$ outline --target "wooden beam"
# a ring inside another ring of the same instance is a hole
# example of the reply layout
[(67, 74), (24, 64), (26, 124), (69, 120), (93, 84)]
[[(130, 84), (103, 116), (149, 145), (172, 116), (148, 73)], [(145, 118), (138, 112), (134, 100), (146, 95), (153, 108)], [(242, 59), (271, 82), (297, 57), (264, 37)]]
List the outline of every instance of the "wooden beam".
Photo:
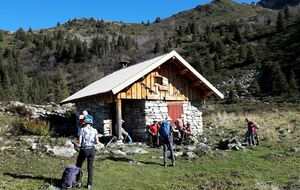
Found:
[(195, 81), (193, 82), (192, 82), (191, 86), (194, 87), (201, 86), (203, 82), (201, 81)]
[(184, 75), (188, 73), (189, 71), (189, 69), (185, 69), (181, 70), (175, 73), (178, 75)]
[(121, 130), (122, 126), (122, 103), (121, 98), (118, 98), (114, 101), (116, 101), (116, 127), (117, 127), (116, 129), (118, 137), (118, 140), (121, 140), (122, 138)]

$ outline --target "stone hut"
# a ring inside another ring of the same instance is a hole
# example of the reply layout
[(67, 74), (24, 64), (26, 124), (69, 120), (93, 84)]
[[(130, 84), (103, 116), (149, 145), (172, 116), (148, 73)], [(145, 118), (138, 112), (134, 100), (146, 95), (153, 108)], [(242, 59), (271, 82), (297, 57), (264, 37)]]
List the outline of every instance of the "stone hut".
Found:
[[(146, 126), (151, 124), (154, 120), (161, 121), (169, 115), (174, 120), (181, 117), (185, 122), (191, 123), (193, 131), (196, 135), (201, 135), (203, 130), (202, 119), (202, 104), (204, 100), (215, 98), (224, 98), (222, 94), (175, 51), (171, 52), (137, 64), (123, 68), (94, 82), (62, 101), (61, 104), (72, 102), (76, 104), (78, 116), (83, 110), (87, 110), (94, 118), (94, 125), (101, 134), (108, 135), (116, 135), (120, 140), (121, 136), (120, 132), (121, 126), (137, 141), (141, 141), (143, 138), (147, 129)], [(124, 123), (120, 122), (123, 118)]]

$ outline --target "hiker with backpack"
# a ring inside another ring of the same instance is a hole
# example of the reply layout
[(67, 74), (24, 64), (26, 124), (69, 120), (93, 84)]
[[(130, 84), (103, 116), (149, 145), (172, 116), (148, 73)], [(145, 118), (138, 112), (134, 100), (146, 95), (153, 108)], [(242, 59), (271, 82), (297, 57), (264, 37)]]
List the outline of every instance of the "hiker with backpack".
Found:
[(93, 119), (85, 119), (83, 122), (84, 127), (80, 129), (79, 139), (79, 143), (80, 149), (76, 164), (77, 167), (81, 168), (83, 163), (86, 158), (87, 160), (88, 177), (87, 188), (90, 190), (93, 182), (93, 165), (95, 154), (95, 144), (99, 143), (98, 135), (98, 131), (94, 128), (92, 127), (93, 123)]
[(161, 127), (160, 125), (159, 133), (162, 138), (163, 150), (163, 161), (164, 167), (167, 167), (167, 151), (169, 148), (170, 152), (170, 158), (172, 161), (172, 166), (175, 166), (175, 160), (173, 148), (173, 140), (172, 133), (173, 129), (170, 122), (172, 119), (169, 117), (168, 117), (163, 121), (161, 123)]

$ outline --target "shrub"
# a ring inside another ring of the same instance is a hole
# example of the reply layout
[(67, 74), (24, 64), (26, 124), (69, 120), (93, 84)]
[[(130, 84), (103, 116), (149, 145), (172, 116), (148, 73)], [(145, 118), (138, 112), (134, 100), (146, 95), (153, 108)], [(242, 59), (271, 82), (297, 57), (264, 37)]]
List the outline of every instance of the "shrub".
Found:
[(18, 134), (25, 135), (34, 135), (45, 136), (50, 135), (50, 130), (49, 132), (50, 127), (49, 123), (41, 120), (34, 119), (32, 120), (17, 120), (14, 122), (14, 126), (11, 132), (12, 133), (16, 135)]
[(15, 120), (16, 118), (13, 116), (0, 115), (0, 136), (1, 136), (7, 133), (7, 132), (9, 128)]

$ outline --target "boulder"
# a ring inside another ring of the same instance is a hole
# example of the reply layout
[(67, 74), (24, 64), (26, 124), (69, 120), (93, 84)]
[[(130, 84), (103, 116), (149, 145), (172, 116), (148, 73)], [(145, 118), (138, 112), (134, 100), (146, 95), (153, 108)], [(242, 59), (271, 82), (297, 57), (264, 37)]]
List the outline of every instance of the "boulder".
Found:
[(175, 158), (179, 157), (183, 155), (183, 152), (179, 151), (180, 152), (175, 151), (174, 154)]
[(73, 144), (72, 143), (72, 147), (71, 144), (69, 147), (59, 146), (55, 146), (51, 147), (50, 145), (44, 145), (45, 149), (46, 147), (46, 152), (52, 154), (56, 156), (63, 157), (70, 157), (75, 156), (73, 155), (77, 152), (76, 151)]
[(112, 150), (111, 152), (112, 156), (125, 156), (128, 155), (124, 152), (120, 150)]
[(292, 148), (291, 147), (290, 152), (300, 152), (300, 148), (294, 148), (296, 147)]
[(185, 152), (183, 155), (188, 159), (195, 159), (197, 156), (195, 153), (190, 151), (191, 152)]
[(133, 146), (124, 146), (123, 148), (122, 146), (122, 151), (123, 151), (127, 154), (143, 154), (150, 153), (141, 147)]
[(35, 142), (31, 143), (30, 147), (29, 148), (30, 151), (34, 151), (37, 150), (37, 143), (33, 143)]

